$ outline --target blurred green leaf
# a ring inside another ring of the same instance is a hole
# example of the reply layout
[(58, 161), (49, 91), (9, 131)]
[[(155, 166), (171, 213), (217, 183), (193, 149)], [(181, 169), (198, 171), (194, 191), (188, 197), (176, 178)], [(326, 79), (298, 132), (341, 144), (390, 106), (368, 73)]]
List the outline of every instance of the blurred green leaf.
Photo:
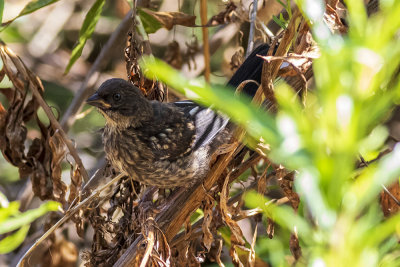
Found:
[(286, 28), (286, 23), (279, 18), (274, 15), (273, 14), (272, 18), (276, 24), (277, 23), (282, 29), (286, 29), (287, 27)]
[(137, 10), (142, 23), (145, 30), (147, 34), (155, 33), (158, 30), (163, 27), (161, 23), (155, 18), (146, 12), (139, 8)]
[(43, 7), (47, 6), (51, 4), (60, 1), (58, 0), (35, 0), (30, 2), (29, 2), (19, 14), (18, 17), (28, 14), (29, 14)]
[(0, 210), (0, 222), (4, 222), (8, 217), (13, 216), (19, 213), (20, 202), (15, 201), (8, 203), (8, 206), (1, 207)]
[(272, 201), (268, 199), (256, 192), (252, 191), (246, 193), (244, 198), (247, 206), (251, 208), (256, 208), (258, 207), (262, 209), (265, 215), (275, 221), (282, 226), (289, 230), (293, 230), (295, 226), (298, 230), (298, 232), (303, 238), (308, 239), (311, 237), (312, 230), (307, 222), (293, 211), (294, 210), (287, 206), (279, 206), (275, 205)]
[[(8, 21), (1, 24), (0, 32), (2, 31), (10, 24), (16, 19), (20, 17), (31, 13), (39, 9), (59, 1), (60, 0), (33, 0), (28, 3), (19, 14), (19, 15), (12, 19)], [(4, 8), (4, 1), (2, 0), (0, 2), (0, 11), (3, 11), (2, 9)], [(3, 6), (1, 6), (1, 3), (3, 3)], [(0, 15), (2, 16), (2, 12), (1, 13)]]
[[(13, 231), (25, 225), (30, 223), (40, 217), (46, 213), (50, 211), (57, 211), (60, 206), (59, 202), (50, 201), (43, 204), (38, 208), (37, 209), (29, 210), (23, 213), (17, 214), (13, 214), (13, 216), (9, 217), (4, 221), (0, 221), (0, 234), (3, 234), (8, 232)], [(4, 208), (0, 208), (0, 213), (3, 213)]]
[(0, 0), (0, 23), (2, 23), (3, 14), (4, 8), (4, 0)]
[(105, 0), (97, 0), (92, 6), (86, 15), (81, 29), (79, 35), (79, 39), (77, 44), (71, 53), (71, 56), (65, 71), (64, 74), (67, 74), (72, 66), (81, 55), (87, 40), (90, 38), (94, 31), (97, 23), (100, 17), (103, 7), (105, 3)]
[(30, 225), (24, 225), (17, 231), (11, 235), (8, 236), (0, 240), (0, 254), (5, 254), (10, 252), (17, 248), (25, 239), (30, 227)]

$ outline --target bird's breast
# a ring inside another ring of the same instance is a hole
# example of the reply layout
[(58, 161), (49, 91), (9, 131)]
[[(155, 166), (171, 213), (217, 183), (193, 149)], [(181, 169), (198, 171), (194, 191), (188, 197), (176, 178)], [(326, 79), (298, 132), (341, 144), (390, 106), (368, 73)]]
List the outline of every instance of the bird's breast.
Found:
[(106, 154), (108, 159), (114, 168), (132, 177), (133, 179), (146, 184), (169, 188), (177, 186), (187, 186), (193, 183), (194, 176), (199, 167), (194, 156), (191, 154), (172, 160), (165, 160), (161, 157), (156, 157), (153, 149), (150, 143), (143, 142), (140, 134), (133, 131), (120, 131), (109, 127), (105, 127), (103, 133), (103, 141)]

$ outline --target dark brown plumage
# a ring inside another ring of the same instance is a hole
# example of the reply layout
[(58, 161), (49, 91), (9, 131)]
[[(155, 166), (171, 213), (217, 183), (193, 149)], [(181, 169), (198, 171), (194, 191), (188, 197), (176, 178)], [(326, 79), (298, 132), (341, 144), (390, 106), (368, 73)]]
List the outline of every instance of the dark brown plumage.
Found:
[[(209, 168), (212, 153), (230, 137), (231, 132), (227, 126), (228, 119), (215, 113), (211, 110), (200, 106), (191, 101), (183, 101), (171, 103), (164, 103), (147, 100), (142, 94), (139, 89), (126, 81), (121, 79), (110, 79), (103, 83), (94, 95), (89, 98), (87, 103), (98, 108), (107, 121), (103, 133), (103, 141), (107, 158), (115, 168), (136, 180), (145, 184), (168, 188), (179, 186), (189, 186), (204, 178)], [(229, 84), (235, 87), (245, 80), (252, 79), (260, 82), (262, 61), (255, 54), (266, 54), (268, 45), (255, 50), (232, 78)], [(252, 88), (247, 88), (247, 92), (251, 93)]]

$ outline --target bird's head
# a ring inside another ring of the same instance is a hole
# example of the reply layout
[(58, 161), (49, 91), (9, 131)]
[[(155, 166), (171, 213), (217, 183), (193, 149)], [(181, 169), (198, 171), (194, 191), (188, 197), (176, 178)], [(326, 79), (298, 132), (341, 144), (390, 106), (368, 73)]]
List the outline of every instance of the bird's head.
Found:
[(145, 98), (137, 87), (122, 79), (113, 78), (104, 82), (95, 93), (86, 100), (86, 103), (98, 108), (105, 118), (108, 125), (119, 128), (125, 128), (131, 126), (135, 127), (140, 125), (145, 121), (150, 119), (153, 114), (152, 108), (150, 102)]

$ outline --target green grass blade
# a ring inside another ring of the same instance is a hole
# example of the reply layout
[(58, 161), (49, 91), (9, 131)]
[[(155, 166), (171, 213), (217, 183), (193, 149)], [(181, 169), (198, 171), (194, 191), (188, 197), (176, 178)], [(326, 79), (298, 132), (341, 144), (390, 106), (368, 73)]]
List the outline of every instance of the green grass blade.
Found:
[(81, 56), (82, 52), (87, 40), (90, 38), (94, 31), (97, 23), (100, 17), (103, 7), (105, 3), (105, 0), (97, 0), (90, 9), (85, 17), (82, 27), (79, 34), (79, 40), (77, 44), (72, 51), (70, 59), (65, 71), (64, 74), (67, 74), (77, 59)]

